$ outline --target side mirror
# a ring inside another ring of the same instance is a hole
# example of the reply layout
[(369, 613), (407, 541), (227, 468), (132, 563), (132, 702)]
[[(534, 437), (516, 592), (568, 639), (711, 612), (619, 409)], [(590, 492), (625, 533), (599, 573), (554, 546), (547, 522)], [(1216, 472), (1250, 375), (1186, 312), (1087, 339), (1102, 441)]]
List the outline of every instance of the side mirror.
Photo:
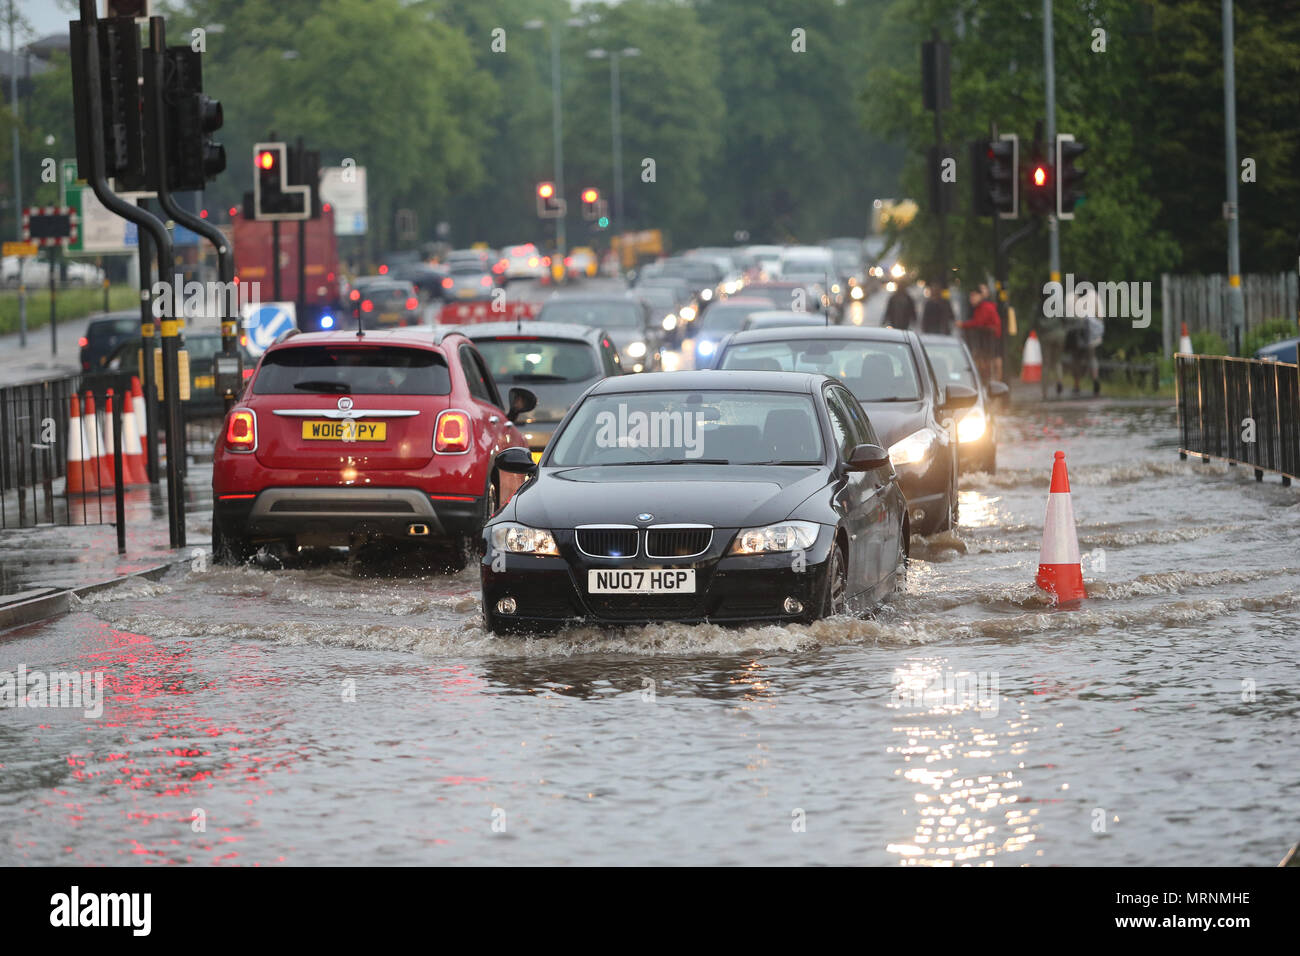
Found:
[(991, 398), (1003, 398), (1009, 395), (1010, 391), (1009, 387), (1006, 383), (999, 381), (990, 381), (986, 387)]
[(510, 422), (514, 423), (522, 415), (534, 409), (537, 404), (536, 395), (528, 389), (513, 387), (508, 391), (508, 399), (509, 407), (507, 417)]
[(859, 444), (853, 448), (848, 460), (847, 465), (849, 471), (869, 471), (890, 463), (888, 451), (875, 444)]
[(531, 474), (535, 472), (537, 467), (528, 449), (517, 447), (511, 447), (501, 452), (495, 460), (497, 468), (501, 471), (514, 474)]
[(956, 384), (948, 385), (942, 407), (946, 409), (957, 409), (968, 408), (976, 404), (978, 400), (978, 393), (973, 389), (967, 386)]

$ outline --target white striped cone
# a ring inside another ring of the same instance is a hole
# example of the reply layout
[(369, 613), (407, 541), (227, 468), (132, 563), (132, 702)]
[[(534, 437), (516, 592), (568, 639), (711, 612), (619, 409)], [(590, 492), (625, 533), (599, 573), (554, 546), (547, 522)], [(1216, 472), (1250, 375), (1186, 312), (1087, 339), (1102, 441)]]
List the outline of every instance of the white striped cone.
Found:
[(140, 453), (147, 457), (146, 437), (147, 433), (147, 426), (145, 402), (140, 381), (137, 376), (132, 376), (131, 385), (131, 392), (136, 421), (136, 429), (139, 440)]
[(1063, 452), (1056, 451), (1044, 525), (1044, 535), (1040, 553), (1040, 564), (1035, 583), (1042, 589), (1054, 595), (1058, 603), (1074, 602), (1086, 597), (1066, 466)]
[(1041, 380), (1043, 360), (1041, 346), (1035, 332), (1031, 331), (1025, 342), (1022, 358), (1022, 364), (1021, 381), (1028, 383), (1037, 382)]
[(134, 402), (131, 392), (128, 388), (123, 395), (125, 405), (122, 416), (123, 466), (125, 486), (140, 486), (148, 483), (145, 461), (136, 427), (136, 417), (133, 406)]
[(1186, 322), (1183, 322), (1181, 326), (1181, 332), (1178, 351), (1185, 354), (1194, 354), (1194, 350)]
[(95, 461), (88, 460), (84, 419), (81, 414), (79, 396), (74, 393), (71, 397), (68, 436), (68, 449), (66, 473), (66, 489), (69, 494), (84, 494), (97, 492), (99, 487), (96, 475), (97, 465)]

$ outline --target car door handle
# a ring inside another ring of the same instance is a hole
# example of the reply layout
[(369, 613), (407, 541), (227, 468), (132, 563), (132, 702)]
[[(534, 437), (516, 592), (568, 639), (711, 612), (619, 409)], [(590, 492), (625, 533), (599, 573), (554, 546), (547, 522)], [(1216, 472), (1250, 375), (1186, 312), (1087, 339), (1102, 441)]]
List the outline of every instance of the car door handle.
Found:
[(500, 420), (497, 415), (491, 415), (489, 418), (489, 423), (493, 424), (497, 424)]

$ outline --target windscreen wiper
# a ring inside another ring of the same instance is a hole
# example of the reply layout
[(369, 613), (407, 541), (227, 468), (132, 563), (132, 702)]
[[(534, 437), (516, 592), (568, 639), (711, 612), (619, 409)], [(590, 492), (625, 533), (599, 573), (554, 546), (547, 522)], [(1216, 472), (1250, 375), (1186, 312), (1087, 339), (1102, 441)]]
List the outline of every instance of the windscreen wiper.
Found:
[(753, 462), (746, 462), (742, 464), (763, 465), (820, 465), (824, 463), (821, 459), (816, 460), (773, 460)]
[(671, 465), (694, 464), (727, 465), (731, 463), (728, 459), (691, 458), (680, 458), (676, 459), (637, 461), (616, 463), (614, 464), (639, 466), (646, 465)]
[(348, 383), (322, 380), (309, 380), (294, 383), (294, 388), (300, 390), (318, 392), (341, 393), (349, 393), (352, 389)]

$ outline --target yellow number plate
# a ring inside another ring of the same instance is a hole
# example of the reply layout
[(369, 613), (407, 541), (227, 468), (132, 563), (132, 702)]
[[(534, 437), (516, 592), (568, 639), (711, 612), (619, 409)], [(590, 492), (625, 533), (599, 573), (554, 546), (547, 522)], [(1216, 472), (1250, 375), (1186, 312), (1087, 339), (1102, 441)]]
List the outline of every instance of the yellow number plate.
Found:
[(386, 441), (386, 422), (366, 422), (351, 420), (344, 421), (304, 421), (302, 425), (302, 438), (306, 440), (367, 441)]
[(378, 317), (378, 322), (381, 324), (394, 324), (398, 323), (400, 319), (400, 314), (393, 312), (386, 313), (380, 313)]

